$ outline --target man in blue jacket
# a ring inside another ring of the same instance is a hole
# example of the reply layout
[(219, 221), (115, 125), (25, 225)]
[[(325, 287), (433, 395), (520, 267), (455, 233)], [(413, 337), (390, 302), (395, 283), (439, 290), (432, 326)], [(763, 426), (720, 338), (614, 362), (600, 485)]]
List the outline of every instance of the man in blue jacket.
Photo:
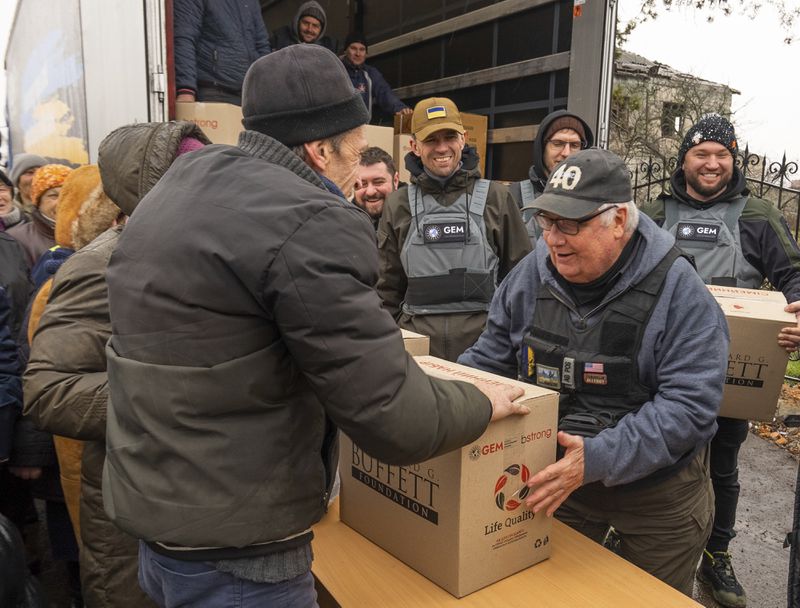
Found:
[(367, 44), (366, 37), (359, 33), (351, 33), (346, 37), (344, 55), (342, 59), (355, 89), (359, 91), (370, 114), (375, 106), (387, 114), (411, 114), (412, 110), (397, 97), (378, 69), (365, 63), (367, 56)]
[(241, 90), (245, 74), (252, 63), (260, 57), (269, 53), (271, 49), (267, 32), (258, 2), (238, 0), (174, 0), (174, 41), (175, 73), (178, 102), (222, 102), (241, 105)]
[(725, 376), (729, 338), (722, 311), (688, 261), (674, 248), (674, 239), (639, 212), (633, 202), (629, 174), (623, 161), (611, 152), (592, 147), (567, 158), (555, 167), (541, 196), (536, 198), (536, 217), (544, 233), (535, 250), (513, 269), (494, 295), (485, 331), (474, 346), (461, 355), (458, 362), (560, 391), (558, 442), (565, 455), (528, 480), (532, 491), (525, 501), (534, 512), (546, 511), (599, 543), (612, 525), (621, 537), (620, 555), (691, 597), (695, 568), (711, 530), (713, 507), (707, 445), (714, 433)]

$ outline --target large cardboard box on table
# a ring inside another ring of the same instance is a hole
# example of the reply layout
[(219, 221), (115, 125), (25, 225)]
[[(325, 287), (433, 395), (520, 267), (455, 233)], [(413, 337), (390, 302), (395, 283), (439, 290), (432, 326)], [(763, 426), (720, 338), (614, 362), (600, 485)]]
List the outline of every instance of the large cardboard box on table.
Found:
[(430, 337), (404, 329), (401, 329), (401, 333), (403, 338), (405, 348), (408, 353), (415, 356), (428, 355), (430, 351)]
[(777, 344), (777, 335), (782, 327), (796, 325), (795, 315), (783, 311), (787, 301), (781, 292), (710, 285), (709, 289), (721, 307), (727, 319), (731, 340), (725, 384), (720, 415), (734, 418), (771, 421), (775, 414), (778, 398), (785, 374), (788, 356), (787, 352)]
[[(487, 142), (488, 120), (486, 116), (461, 112), (462, 123), (465, 129), (465, 142), (478, 151), (481, 175), (485, 177), (485, 162)], [(400, 176), (400, 181), (409, 182), (410, 174), (405, 167), (405, 155), (411, 151), (409, 143), (411, 136), (410, 131), (411, 119), (410, 115), (395, 115), (394, 124), (394, 142), (393, 157)]]
[(212, 102), (176, 102), (175, 107), (176, 119), (194, 122), (204, 133), (212, 143), (235, 145), (238, 141), (239, 133), (244, 130), (242, 123), (242, 112), (241, 107), (232, 104)]
[(490, 424), (482, 436), (465, 447), (411, 466), (387, 465), (366, 454), (345, 435), (341, 437), (340, 475), (341, 479), (340, 516), (343, 522), (457, 597), (461, 597), (546, 559), (550, 555), (551, 519), (528, 510), (523, 500), (529, 493), (525, 480), (555, 461), (557, 424), (558, 394), (552, 391), (494, 375), (426, 355), (415, 359), (425, 372), (434, 377), (471, 382), (483, 380), (502, 385), (521, 386), (526, 392), (521, 399), (532, 411), (527, 416), (512, 416)]

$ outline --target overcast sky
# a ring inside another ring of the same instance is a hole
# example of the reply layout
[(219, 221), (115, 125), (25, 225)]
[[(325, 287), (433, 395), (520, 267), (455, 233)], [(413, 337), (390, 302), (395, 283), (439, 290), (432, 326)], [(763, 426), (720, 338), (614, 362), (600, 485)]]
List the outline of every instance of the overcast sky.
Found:
[[(800, 32), (792, 45), (785, 44), (786, 32), (780, 28), (777, 11), (764, 5), (753, 19), (743, 15), (719, 16), (709, 23), (705, 13), (689, 8), (661, 12), (657, 19), (637, 27), (624, 48), (630, 51), (696, 76), (728, 85), (742, 93), (733, 98), (733, 118), (741, 146), (748, 142), (752, 151), (779, 160), (785, 150), (788, 160), (800, 161)], [(642, 3), (638, 0), (620, 0), (619, 13), (621, 23), (637, 13)], [(800, 179), (800, 171), (793, 178)]]

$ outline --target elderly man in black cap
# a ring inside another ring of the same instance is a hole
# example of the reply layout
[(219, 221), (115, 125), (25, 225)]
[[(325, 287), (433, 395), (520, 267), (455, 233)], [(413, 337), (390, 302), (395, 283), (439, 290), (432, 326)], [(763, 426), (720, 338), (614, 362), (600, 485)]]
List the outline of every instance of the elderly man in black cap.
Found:
[[(733, 125), (720, 114), (707, 114), (687, 131), (678, 154), (678, 166), (670, 180), (670, 189), (642, 209), (675, 237), (678, 247), (694, 256), (698, 272), (706, 283), (759, 289), (766, 277), (773, 286), (783, 292), (789, 304), (786, 310), (800, 316), (800, 251), (781, 212), (773, 204), (750, 195), (743, 174), (734, 163), (738, 147)], [(746, 606), (746, 593), (737, 579), (731, 563), (729, 544), (736, 534), (734, 529), (739, 492), (738, 471), (738, 452), (748, 433), (748, 420), (719, 417), (717, 431), (711, 444), (711, 473), (715, 495), (715, 515), (713, 529), (697, 577), (710, 586), (716, 600), (724, 606), (739, 608)], [(800, 321), (797, 326), (783, 328), (777, 337), (778, 343), (791, 352), (800, 345)]]
[(417, 462), (474, 441), (492, 419), (528, 410), (508, 400), (522, 393), (429, 378), (405, 352), (400, 332), (374, 292), (378, 271), (373, 228), (366, 214), (349, 202), (364, 141), (367, 111), (335, 54), (317, 45), (296, 45), (258, 59), (248, 71), (243, 87), (243, 131), (237, 146), (210, 146), (179, 158), (134, 211), (111, 258), (107, 276), (112, 332), (107, 349), (110, 398), (107, 417), (107, 457), (102, 485), (105, 509), (117, 526), (140, 539), (140, 585), (160, 606), (245, 607), (283, 605), (303, 608), (316, 605), (311, 565), (311, 528), (324, 514), (335, 479), (339, 427), (373, 456), (394, 464)]
[(564, 456), (532, 477), (526, 502), (533, 511), (552, 514), (599, 543), (612, 525), (618, 532), (622, 556), (690, 597), (694, 570), (711, 529), (713, 499), (709, 477), (707, 443), (713, 435), (724, 382), (728, 348), (728, 329), (720, 308), (686, 259), (674, 247), (674, 240), (647, 217), (639, 214), (633, 201), (628, 170), (621, 159), (609, 151), (593, 148), (577, 153), (556, 165), (537, 204), (536, 218), (544, 233), (535, 251), (514, 268), (494, 295), (485, 333), (458, 361), (462, 363), (560, 391), (558, 442)]

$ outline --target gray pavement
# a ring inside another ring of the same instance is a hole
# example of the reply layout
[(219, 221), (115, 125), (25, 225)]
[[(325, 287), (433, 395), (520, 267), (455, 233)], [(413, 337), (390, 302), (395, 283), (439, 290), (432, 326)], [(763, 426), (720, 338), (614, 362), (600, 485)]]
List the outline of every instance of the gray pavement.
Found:
[[(785, 608), (787, 604), (787, 588), (789, 549), (784, 549), (783, 544), (786, 534), (791, 529), (797, 470), (797, 462), (788, 452), (751, 433), (742, 447), (739, 460), (741, 492), (737, 515), (737, 536), (730, 545), (734, 569), (748, 596), (747, 608)], [(694, 598), (708, 608), (715, 608), (719, 606), (703, 586), (696, 583)]]

